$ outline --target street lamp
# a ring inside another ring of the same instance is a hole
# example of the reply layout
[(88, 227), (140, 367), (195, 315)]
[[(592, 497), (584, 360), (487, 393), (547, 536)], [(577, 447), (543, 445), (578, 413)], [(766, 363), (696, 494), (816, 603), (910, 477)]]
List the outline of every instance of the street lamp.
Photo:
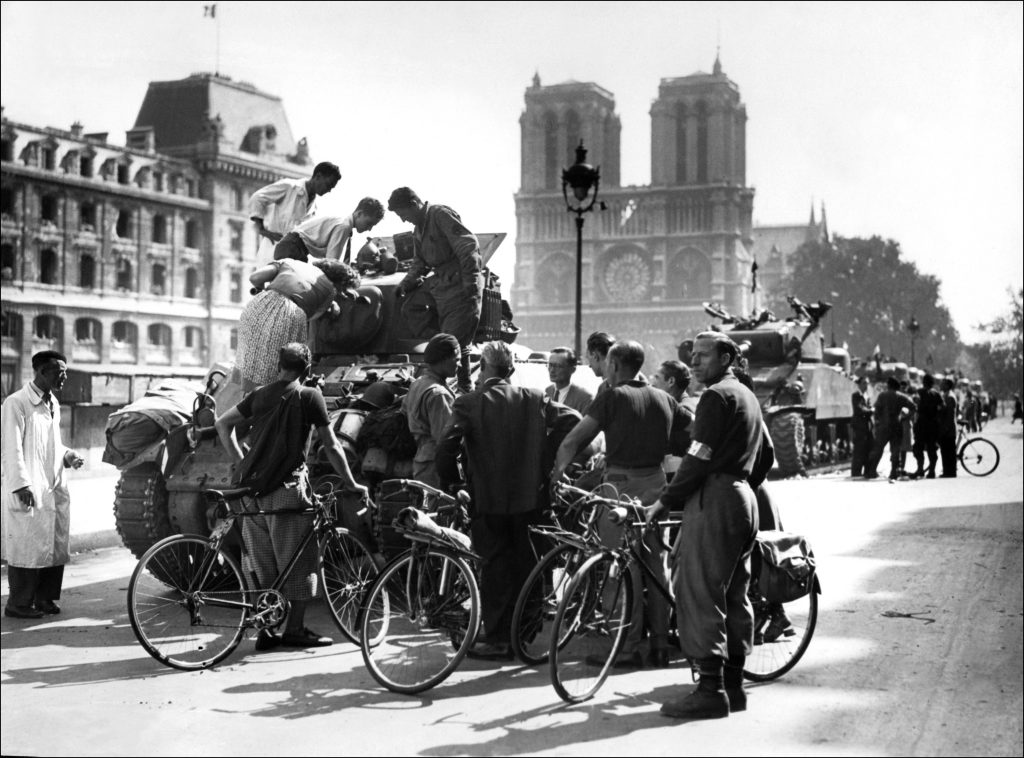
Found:
[[(587, 152), (581, 139), (579, 145), (575, 148), (576, 162), (569, 168), (562, 171), (562, 190), (568, 211), (577, 214), (575, 219), (577, 236), (575, 287), (575, 350), (578, 358), (581, 354), (582, 307), (582, 232), (584, 221), (583, 214), (592, 210), (596, 202), (599, 189), (600, 173), (598, 168), (593, 167), (585, 162)], [(572, 201), (569, 193), (571, 187)]]
[(915, 316), (911, 316), (906, 328), (910, 335), (911, 347), (911, 365), (916, 367), (915, 352), (915, 342), (921, 327)]

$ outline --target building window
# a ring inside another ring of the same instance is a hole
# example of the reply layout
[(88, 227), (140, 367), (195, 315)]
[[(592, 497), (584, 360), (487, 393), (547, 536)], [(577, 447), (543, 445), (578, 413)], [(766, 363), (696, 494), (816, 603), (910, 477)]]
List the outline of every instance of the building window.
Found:
[(580, 118), (575, 111), (569, 111), (566, 117), (566, 146), (567, 154), (565, 158), (564, 166), (572, 166), (575, 162), (575, 149), (579, 145), (581, 138), (581, 127)]
[(197, 197), (197, 182), (193, 179), (186, 179), (186, 184), (187, 196), (193, 198)]
[(46, 170), (54, 171), (56, 167), (56, 149), (51, 146), (42, 146), (40, 153), (40, 167)]
[(128, 239), (132, 237), (132, 211), (125, 209), (120, 209), (118, 213), (115, 230), (116, 236), (122, 239)]
[(705, 299), (711, 297), (711, 263), (707, 256), (697, 249), (684, 249), (670, 261), (666, 278), (666, 299)]
[(40, 209), (40, 216), (42, 221), (56, 224), (58, 220), (58, 198), (53, 195), (46, 195), (41, 198)]
[(538, 266), (536, 284), (541, 304), (566, 305), (574, 301), (574, 280), (575, 265), (572, 258), (567, 255), (557, 254), (548, 257)]
[(558, 145), (558, 122), (556, 114), (551, 111), (545, 114), (544, 125), (544, 152), (545, 180), (544, 187), (549, 190), (558, 188), (559, 174)]
[(0, 193), (0, 209), (3, 215), (11, 217), (16, 216), (16, 197), (13, 188), (7, 187), (3, 187)]
[(89, 202), (83, 202), (79, 208), (79, 228), (83, 231), (95, 231), (96, 225), (96, 206)]
[(34, 334), (37, 339), (44, 340), (50, 340), (59, 342), (62, 338), (62, 330), (63, 322), (59, 317), (52, 315), (44, 315), (36, 317), (34, 325)]
[(230, 278), (230, 292), (229, 294), (231, 303), (242, 303), (242, 276), (240, 271), (232, 271)]
[(39, 281), (44, 284), (53, 285), (58, 283), (59, 263), (58, 255), (53, 249), (47, 248), (40, 251), (39, 268)]
[(17, 257), (14, 245), (5, 243), (0, 246), (0, 275), (3, 281), (13, 281), (17, 272)]
[(92, 178), (94, 174), (94, 160), (92, 155), (83, 153), (79, 159), (79, 173), (82, 178)]
[(152, 233), (151, 237), (153, 243), (163, 244), (167, 244), (167, 221), (166, 217), (160, 214), (156, 214), (153, 218)]
[(0, 159), (5, 162), (12, 162), (14, 159), (14, 141), (11, 139), (3, 139), (0, 148)]
[(233, 221), (229, 221), (230, 251), (241, 254), (243, 251), (243, 232), (244, 226), (241, 222)]
[(676, 184), (683, 184), (686, 182), (687, 156), (687, 119), (688, 117), (686, 105), (681, 103), (677, 106), (676, 113)]
[(116, 275), (116, 289), (128, 291), (134, 289), (132, 271), (132, 265), (130, 261), (124, 258), (118, 260)]
[(185, 272), (185, 285), (184, 296), (187, 298), (195, 298), (199, 296), (199, 292), (198, 271), (193, 267), (188, 267)]
[(154, 171), (152, 175), (152, 187), (155, 192), (164, 192), (164, 174), (159, 171)]
[(128, 163), (119, 163), (117, 166), (117, 181), (119, 184), (126, 185), (130, 183), (130, 169)]
[(3, 311), (0, 315), (0, 337), (20, 343), (22, 328), (22, 319), (21, 315), (13, 311)]
[(708, 116), (706, 104), (700, 101), (697, 108), (697, 183), (706, 183), (708, 179)]
[(238, 342), (238, 328), (231, 328), (229, 334), (229, 349), (233, 351), (237, 350)]
[(95, 259), (90, 255), (82, 255), (80, 258), (80, 277), (79, 286), (86, 289), (91, 289), (95, 287), (96, 269)]
[(81, 318), (76, 320), (75, 325), (75, 338), (77, 343), (94, 344), (100, 343), (101, 329), (101, 324), (98, 320), (89, 318)]
[(169, 347), (171, 343), (171, 330), (169, 326), (165, 324), (151, 324), (147, 329), (148, 344), (152, 346)]
[(152, 294), (160, 296), (164, 295), (166, 290), (166, 266), (160, 263), (155, 263), (152, 268), (152, 281), (151, 290)]
[(199, 223), (194, 219), (190, 219), (185, 222), (185, 247), (192, 248), (199, 248)]
[(134, 345), (137, 341), (137, 329), (134, 323), (126, 321), (118, 321), (113, 324), (112, 329), (112, 340), (120, 345)]
[(245, 195), (242, 189), (239, 185), (232, 185), (232, 206), (235, 211), (244, 211), (246, 206), (246, 200)]
[(191, 349), (202, 349), (203, 345), (203, 333), (201, 329), (193, 326), (189, 326), (184, 328), (184, 337), (185, 347)]

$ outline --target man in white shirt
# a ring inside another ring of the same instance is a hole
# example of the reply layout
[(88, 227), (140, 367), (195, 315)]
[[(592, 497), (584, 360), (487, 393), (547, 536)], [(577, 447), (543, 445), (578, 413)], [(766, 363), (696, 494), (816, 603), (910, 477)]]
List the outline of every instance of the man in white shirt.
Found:
[(257, 190), (250, 198), (250, 216), (261, 239), (257, 255), (259, 259), (266, 260), (272, 257), (274, 247), (286, 234), (315, 213), (315, 201), (318, 196), (327, 194), (336, 186), (341, 176), (338, 166), (329, 162), (321, 162), (315, 167), (311, 178), (307, 180), (283, 179)]
[(577, 364), (577, 357), (573, 349), (566, 347), (558, 347), (551, 351), (548, 361), (548, 367), (549, 379), (554, 383), (546, 388), (545, 393), (546, 397), (576, 410), (581, 416), (585, 416), (593, 398), (592, 394), (584, 388), (571, 383), (571, 378), (575, 372)]
[(345, 217), (321, 216), (309, 218), (301, 223), (292, 231), (286, 234), (274, 249), (274, 259), (292, 258), (308, 262), (310, 256), (335, 260), (340, 260), (345, 263), (351, 263), (351, 239), (353, 231), (363, 233), (370, 230), (383, 218), (384, 210), (381, 202), (371, 197), (366, 197), (361, 200), (352, 214)]

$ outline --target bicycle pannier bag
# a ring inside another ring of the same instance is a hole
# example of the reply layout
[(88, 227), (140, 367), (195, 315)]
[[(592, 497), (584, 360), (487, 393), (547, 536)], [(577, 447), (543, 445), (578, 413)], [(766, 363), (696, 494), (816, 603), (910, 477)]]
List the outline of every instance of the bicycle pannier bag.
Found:
[(802, 535), (776, 530), (768, 530), (757, 533), (755, 549), (756, 557), (759, 557), (760, 568), (756, 575), (759, 589), (767, 601), (774, 603), (786, 603), (804, 596), (811, 591), (814, 583), (815, 561), (813, 552)]

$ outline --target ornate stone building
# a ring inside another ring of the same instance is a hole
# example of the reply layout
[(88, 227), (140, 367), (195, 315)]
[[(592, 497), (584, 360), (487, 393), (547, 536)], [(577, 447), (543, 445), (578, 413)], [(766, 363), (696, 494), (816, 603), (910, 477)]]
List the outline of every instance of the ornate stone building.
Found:
[(601, 168), (600, 196), (607, 209), (588, 214), (583, 232), (583, 338), (598, 329), (642, 342), (648, 350), (648, 363), (676, 357), (676, 344), (708, 324), (701, 301), (719, 301), (735, 312), (748, 312), (751, 306), (750, 283), (753, 189), (745, 185), (745, 108), (736, 85), (725, 75), (717, 58), (712, 72), (662, 80), (650, 112), (652, 133), (651, 186), (620, 185), (620, 126), (612, 94), (595, 84), (572, 82), (543, 87), (537, 75), (525, 94), (526, 107), (521, 117), (522, 149), (522, 187), (515, 197), (517, 217), (516, 271), (512, 302), (523, 343), (542, 350), (573, 342), (576, 233), (572, 215), (567, 212), (561, 189), (561, 170), (575, 162), (574, 149), (581, 138), (589, 152), (588, 162)]
[(824, 202), (821, 203), (821, 220), (817, 220), (812, 202), (809, 220), (806, 224), (759, 225), (754, 227), (754, 242), (752, 252), (758, 264), (758, 289), (761, 293), (758, 297), (758, 305), (762, 306), (769, 302), (772, 295), (781, 296), (795, 294), (805, 299), (811, 300), (828, 296), (822, 293), (788, 293), (780, 290), (781, 280), (791, 271), (791, 257), (800, 246), (807, 242), (826, 242), (830, 240)]
[(90, 374), (76, 391), (84, 401), (121, 403), (144, 390), (153, 376), (202, 376), (213, 362), (233, 359), (238, 318), (249, 297), (248, 273), (256, 266), (256, 237), (247, 212), (248, 196), (256, 189), (280, 178), (309, 176), (311, 162), (305, 140), (294, 141), (280, 98), (220, 75), (198, 74), (176, 81), (151, 83), (133, 128), (127, 132), (125, 146), (112, 144), (107, 133), (88, 133), (77, 123), (68, 130), (28, 125), (3, 118), (0, 125), (2, 193), (2, 391), (4, 396), (32, 376), (30, 356), (41, 349), (64, 351), (73, 368)]

